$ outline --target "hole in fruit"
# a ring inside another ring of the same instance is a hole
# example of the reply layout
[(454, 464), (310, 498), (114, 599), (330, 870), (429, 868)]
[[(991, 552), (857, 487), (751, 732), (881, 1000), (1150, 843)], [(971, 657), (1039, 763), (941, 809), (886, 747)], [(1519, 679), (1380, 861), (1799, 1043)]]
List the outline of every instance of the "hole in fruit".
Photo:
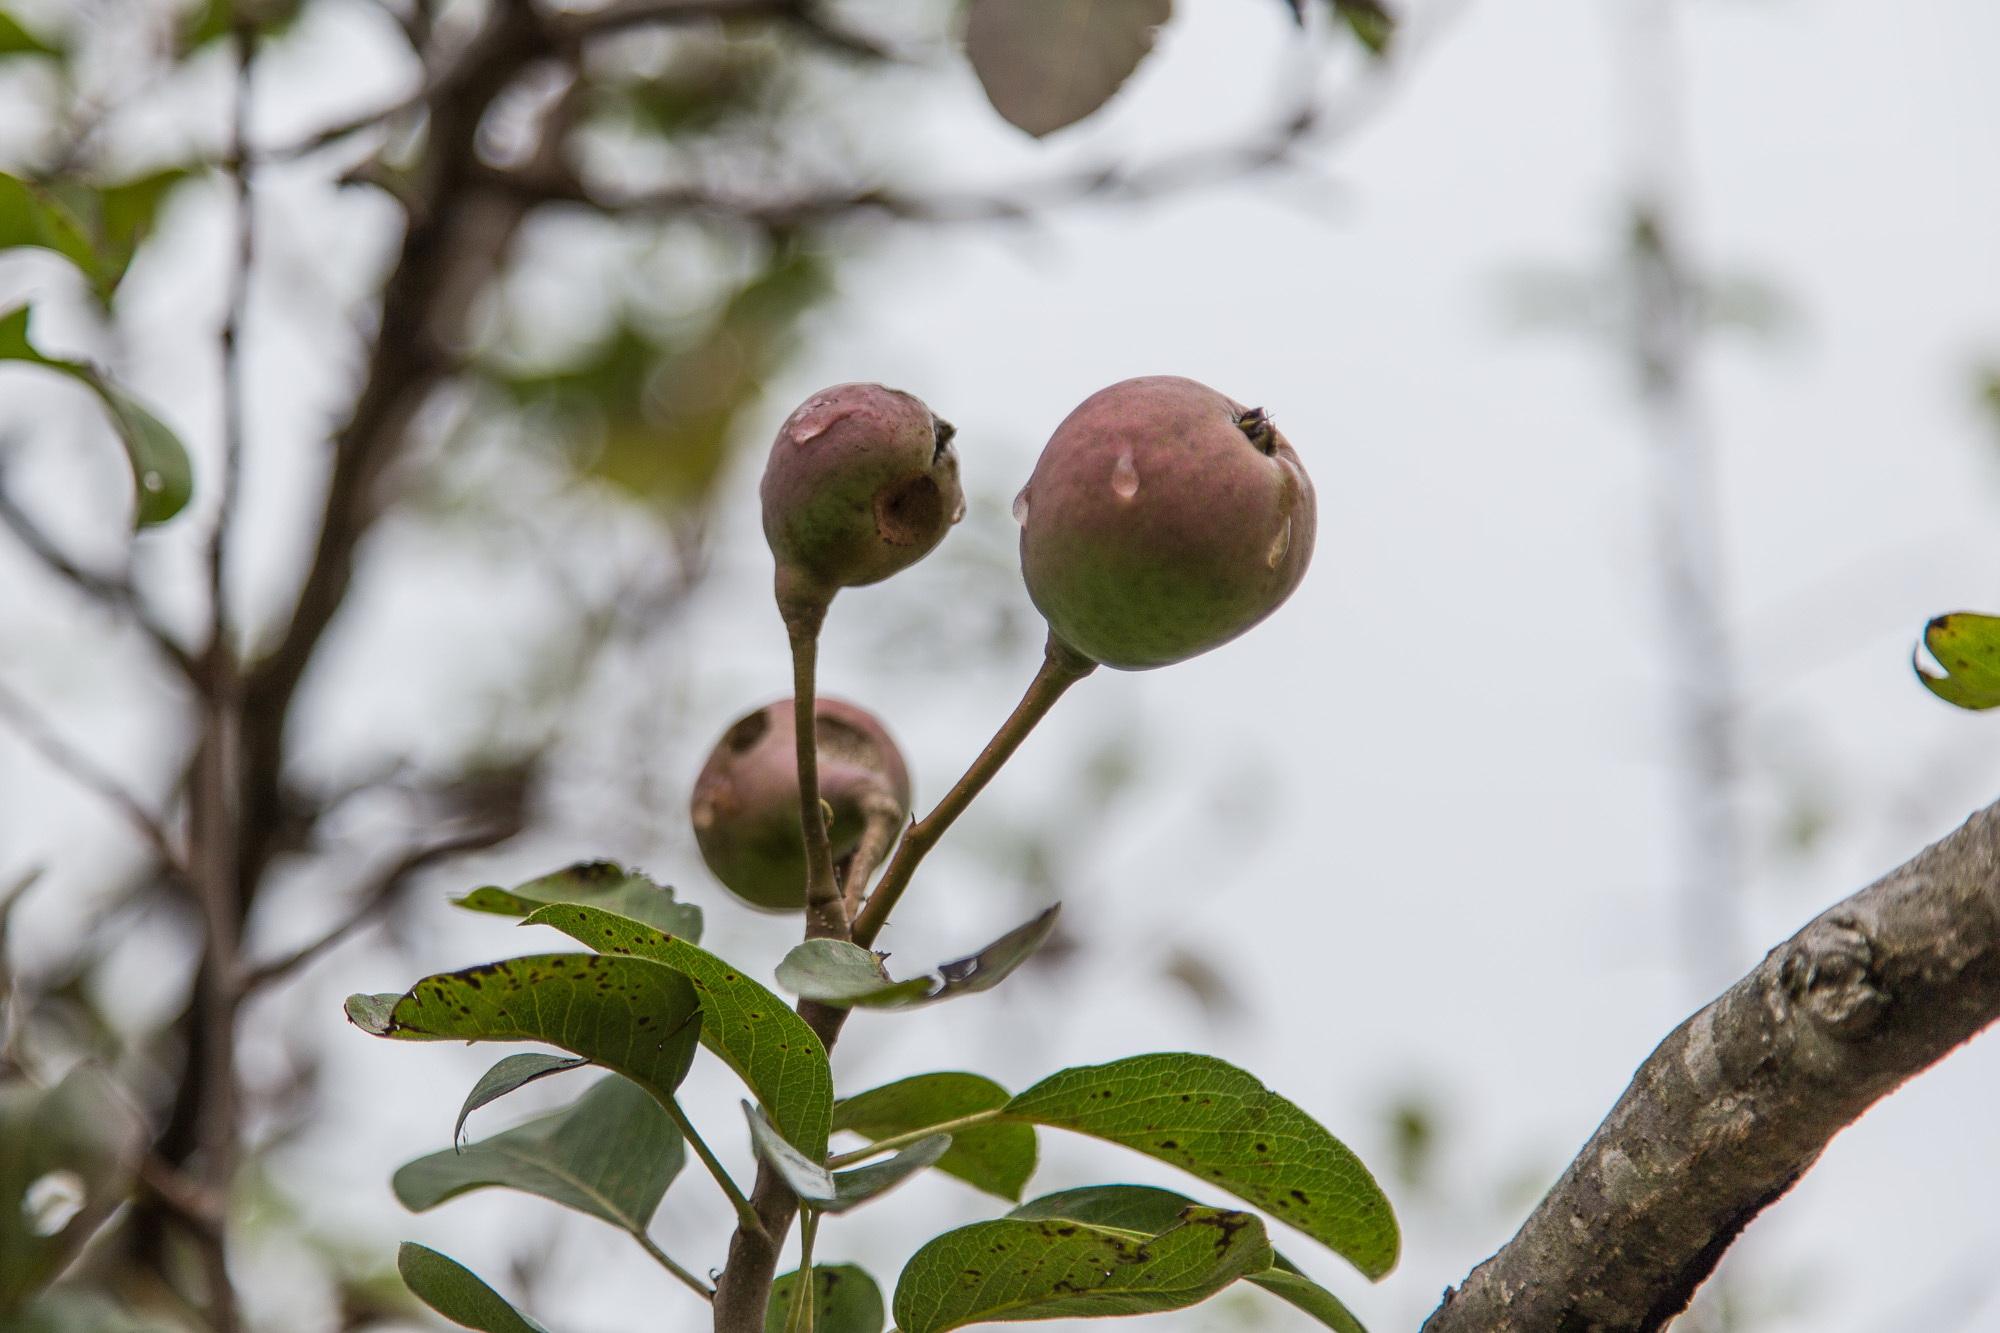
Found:
[(761, 710), (742, 719), (731, 727), (725, 736), (725, 743), (732, 752), (740, 754), (752, 748), (770, 729), (771, 721), (767, 713)]
[(897, 546), (912, 546), (934, 541), (945, 520), (944, 500), (939, 487), (928, 475), (921, 475), (886, 488), (876, 494), (875, 511), (878, 533), (884, 541)]
[(1277, 535), (1267, 553), (1267, 566), (1273, 570), (1277, 569), (1289, 549), (1292, 536), (1292, 520), (1288, 516), (1284, 521)]
[(1131, 499), (1137, 494), (1139, 487), (1139, 477), (1130, 450), (1120, 452), (1111, 474), (1111, 488), (1115, 494), (1125, 499)]
[(1024, 486), (1013, 499), (1011, 512), (1017, 524), (1025, 525), (1029, 516), (1029, 492), (1028, 487)]
[(1260, 407), (1250, 409), (1237, 418), (1237, 425), (1260, 451), (1270, 455), (1275, 446), (1276, 428), (1265, 409)]

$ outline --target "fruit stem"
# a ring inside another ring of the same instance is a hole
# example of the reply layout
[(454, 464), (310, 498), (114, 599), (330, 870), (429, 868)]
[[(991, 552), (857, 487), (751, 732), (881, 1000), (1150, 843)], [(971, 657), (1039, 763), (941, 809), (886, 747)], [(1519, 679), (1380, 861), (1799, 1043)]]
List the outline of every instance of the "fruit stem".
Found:
[(845, 910), (851, 919), (859, 912), (870, 881), (897, 838), (904, 816), (896, 800), (886, 793), (872, 794), (864, 801), (864, 827), (858, 843), (846, 859), (842, 884)]
[(1095, 670), (1097, 665), (1051, 635), (1046, 646), (1044, 662), (1018, 704), (963, 776), (930, 813), (910, 827), (881, 881), (854, 922), (851, 939), (864, 947), (871, 946), (923, 860), (957, 818), (989, 782), (1069, 687)]
[(816, 663), (819, 632), (827, 608), (824, 601), (801, 606), (781, 600), (793, 658), (796, 748), (802, 831), (808, 876), (805, 888), (807, 938), (848, 938), (849, 920), (835, 875), (830, 838), (818, 780), (816, 733)]

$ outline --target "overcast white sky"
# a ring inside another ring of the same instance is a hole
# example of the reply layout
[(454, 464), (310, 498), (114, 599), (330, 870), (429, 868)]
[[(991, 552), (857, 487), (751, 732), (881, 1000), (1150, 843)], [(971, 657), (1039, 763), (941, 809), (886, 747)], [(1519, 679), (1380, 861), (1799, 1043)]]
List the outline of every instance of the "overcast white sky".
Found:
[[(1510, 331), (1500, 291), (1518, 268), (1608, 264), (1619, 239), (1622, 142), (1605, 4), (1470, 0), (1358, 134), (1314, 151), (1318, 180), (1276, 179), (1148, 206), (1070, 211), (1028, 230), (901, 231), (845, 272), (843, 298), (761, 413), (772, 426), (820, 383), (865, 377), (911, 387), (957, 424), (981, 539), (1005, 547), (1006, 503), (1051, 427), (1088, 391), (1134, 373), (1185, 373), (1274, 412), (1306, 460), (1321, 498), (1319, 551), (1302, 591), (1256, 634), (1182, 667), (1088, 679), (967, 821), (968, 844), (1061, 804), (1061, 766), (1115, 728), (1138, 730), (1146, 780), (1067, 867), (1070, 921), (1095, 947), (1045, 994), (1022, 985), (915, 1018), (864, 1023), (836, 1060), (846, 1089), (934, 1067), (974, 1065), (1017, 1087), (1061, 1065), (1178, 1047), (1212, 1050), (1261, 1075), (1387, 1170), (1384, 1106), (1414, 1089), (1444, 1108), (1446, 1168), (1429, 1196), (1400, 1198), (1408, 1235), (1403, 1267), (1373, 1290), (1295, 1236), (1287, 1248), (1382, 1332), (1409, 1328), (1525, 1214), (1518, 1181), (1546, 1182), (1611, 1104), (1635, 1064), (1696, 1002), (1675, 952), (1660, 661), (1641, 440), (1622, 374), (1603, 346)], [(1762, 949), (1942, 832), (2000, 788), (1993, 721), (1943, 708), (1910, 678), (1909, 643), (1931, 613), (2000, 604), (2000, 438), (1972, 404), (1972, 367), (2000, 355), (2000, 9), (1972, 0), (1888, 9), (1862, 0), (1719, 1), (1685, 7), (1693, 239), (1703, 261), (1771, 283), (1796, 313), (1781, 342), (1718, 338), (1703, 373), (1720, 462), (1731, 620), (1742, 653), (1751, 845), (1745, 935)], [(1845, 1133), (1799, 1189), (1751, 1229), (1735, 1268), (1748, 1286), (1796, 1295), (1759, 1333), (2000, 1331), (2000, 1228), (1984, 1203), (2000, 1170), (2000, 1051), (1990, 1038), (1955, 1056)], [(1101, 118), (1038, 146), (996, 122), (960, 68), (889, 83), (908, 179), (981, 182), (1240, 133), (1282, 96), (1294, 40), (1281, 5), (1185, 0), (1161, 52)], [(353, 1221), (383, 1249), (407, 1234), (496, 1267), (505, 1229), (546, 1209), (493, 1195), (403, 1220), (382, 1183), (397, 1161), (438, 1144), (479, 1055), (369, 1043), (337, 1028), (339, 995), (406, 984), (394, 965), (349, 953), (318, 968), (280, 1017), (326, 1027), (347, 1147), (285, 1158), (330, 1221)], [(1033, 669), (1033, 647), (980, 671), (930, 675), (886, 652), (868, 612), (956, 597), (954, 565), (933, 560), (890, 589), (844, 596), (829, 630), (828, 687), (886, 708), (932, 796), (948, 783)], [(347, 731), (419, 734), (469, 660), (511, 642), (498, 588), (452, 566), (343, 629), (342, 661), (395, 660), (358, 728), (337, 698), (312, 705)], [(732, 480), (734, 530), (694, 620), (703, 658), (690, 695), (714, 726), (785, 688), (748, 466)], [(316, 211), (303, 188), (272, 192), (274, 305), (325, 281), (329, 338), (385, 238), (386, 209), (361, 199)], [(273, 88), (272, 122), (301, 126), (376, 100), (400, 73), (358, 8), (333, 14)], [(1025, 912), (1000, 873), (941, 857), (890, 942), (910, 959), (950, 956)], [(153, 395), (178, 420), (202, 420), (201, 350), (175, 344), (203, 259), (196, 211), (174, 276), (150, 275), (132, 322)], [(36, 611), (42, 646), (0, 653), (108, 746), (148, 699), (111, 706), (119, 678), (82, 658), (90, 620)], [(558, 1331), (687, 1326), (638, 1257), (616, 1282), (583, 1285), (609, 1234), (577, 1222), (557, 1267), (576, 1303), (545, 1312)], [(828, 1257), (859, 1256), (888, 1283), (916, 1240), (987, 1206), (942, 1178), (827, 1234)], [(306, 447), (338, 399), (310, 335), (293, 330), (264, 344), (257, 409), (271, 440)], [(49, 793), (10, 747), (1, 864), (62, 859), (74, 829), (105, 827)], [(1145, 962), (1173, 943), (1201, 947), (1247, 999), (1245, 1019), (1212, 1023)], [(454, 919), (428, 912), (421, 966), (454, 967), (520, 948), (505, 926)], [(674, 851), (545, 843), (490, 860), (495, 877), (609, 850), (699, 886), (682, 838)], [(1050, 1141), (1041, 1186), (1174, 1176), (1095, 1148)], [(717, 1259), (715, 1208), (670, 1197), (660, 1233), (697, 1268)], [(1836, 831), (1804, 856), (1783, 852), (1778, 815), (1801, 790), (1831, 807)], [(717, 905), (711, 941), (775, 961), (784, 930)], [(253, 480), (270, 502), (262, 539), (281, 552), (299, 469), (280, 461)], [(696, 1112), (731, 1141), (733, 1090), (711, 1069)], [(1235, 1304), (1159, 1323), (1181, 1329), (1246, 1327)], [(282, 554), (244, 575), (251, 592), (286, 586)], [(287, 1265), (271, 1255), (260, 1288), (287, 1302)]]

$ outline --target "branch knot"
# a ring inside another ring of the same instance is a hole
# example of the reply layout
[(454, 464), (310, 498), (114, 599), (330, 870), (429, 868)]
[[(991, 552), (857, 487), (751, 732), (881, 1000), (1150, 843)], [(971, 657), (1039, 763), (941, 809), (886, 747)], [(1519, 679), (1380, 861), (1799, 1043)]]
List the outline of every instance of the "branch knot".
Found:
[(1876, 977), (1874, 951), (1870, 937), (1853, 914), (1828, 915), (1801, 936), (1780, 965), (1779, 978), (1789, 997), (1829, 1036), (1842, 1041), (1857, 1041), (1869, 1036), (1887, 1011), (1892, 999)]

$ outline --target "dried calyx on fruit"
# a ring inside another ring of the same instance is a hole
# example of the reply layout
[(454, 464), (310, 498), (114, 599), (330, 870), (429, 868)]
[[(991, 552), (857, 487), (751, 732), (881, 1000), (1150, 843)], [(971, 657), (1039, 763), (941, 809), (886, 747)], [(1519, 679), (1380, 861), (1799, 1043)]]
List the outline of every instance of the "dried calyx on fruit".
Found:
[[(767, 911), (795, 911), (804, 907), (807, 870), (802, 839), (793, 701), (788, 697), (741, 717), (717, 742), (696, 781), (691, 802), (691, 820), (703, 858), (721, 882), (749, 904)], [(830, 811), (829, 835), (835, 858), (846, 856), (861, 840), (871, 818), (898, 830), (911, 809), (911, 783), (903, 756), (878, 719), (868, 711), (837, 699), (816, 700), (816, 737), (821, 800)]]
[(1181, 661), (1235, 638), (1275, 610), (1301, 582), (1314, 547), (1316, 510), (1313, 488), (1296, 453), (1269, 416), (1188, 378), (1157, 376), (1121, 381), (1086, 398), (1054, 432), (1014, 507), (1021, 526), (1021, 560), (1029, 594), (1058, 640), (1092, 661), (1136, 671)]
[(952, 440), (956, 430), (913, 395), (872, 383), (846, 383), (819, 391), (793, 412), (777, 434), (760, 487), (764, 529), (776, 561), (778, 601), (788, 623), (816, 625), (838, 589), (877, 582), (909, 566), (935, 548), (966, 510)]

